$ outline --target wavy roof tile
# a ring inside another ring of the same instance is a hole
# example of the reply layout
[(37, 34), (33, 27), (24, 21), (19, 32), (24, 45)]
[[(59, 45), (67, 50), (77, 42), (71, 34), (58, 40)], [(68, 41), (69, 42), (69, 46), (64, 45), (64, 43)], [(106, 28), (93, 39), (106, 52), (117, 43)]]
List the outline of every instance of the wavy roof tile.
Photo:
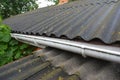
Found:
[(82, 56), (68, 52), (52, 48), (45, 48), (45, 49), (38, 51), (35, 52), (34, 56), (32, 55), (22, 59), (16, 61), (8, 64), (2, 67), (0, 67), (0, 80), (120, 80), (120, 64), (118, 63), (110, 62), (101, 60), (88, 57), (87, 58), (83, 58)]
[(81, 1), (77, 1), (70, 3), (66, 4), (57, 6), (53, 6), (40, 9), (23, 14), (4, 20), (4, 24), (5, 23), (11, 26), (13, 32), (15, 33), (30, 34), (35, 35), (39, 35), (43, 36), (43, 35), (51, 37), (52, 36), (58, 37), (59, 38), (63, 37), (63, 36), (68, 38), (69, 39), (73, 39), (77, 38), (82, 39), (86, 41), (89, 41), (96, 38), (101, 40), (105, 43), (108, 44), (120, 41), (120, 1), (116, 0), (79, 0)]

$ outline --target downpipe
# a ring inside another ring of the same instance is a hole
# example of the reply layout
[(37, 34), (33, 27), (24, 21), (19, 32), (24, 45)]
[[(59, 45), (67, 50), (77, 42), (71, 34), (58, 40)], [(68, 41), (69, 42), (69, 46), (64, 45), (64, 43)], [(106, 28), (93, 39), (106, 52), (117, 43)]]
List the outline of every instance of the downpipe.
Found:
[(38, 46), (36, 47), (41, 47), (41, 45), (48, 46), (64, 50), (69, 51), (75, 53), (81, 54), (83, 57), (87, 57), (88, 56), (96, 58), (105, 60), (110, 61), (111, 61), (115, 62), (120, 63), (120, 48), (116, 47), (105, 46), (101, 45), (97, 45), (86, 43), (71, 41), (69, 40), (59, 39), (46, 37), (38, 36), (25, 35), (21, 34), (11, 33), (11, 36), (17, 40), (22, 42), (27, 43), (31, 45)]

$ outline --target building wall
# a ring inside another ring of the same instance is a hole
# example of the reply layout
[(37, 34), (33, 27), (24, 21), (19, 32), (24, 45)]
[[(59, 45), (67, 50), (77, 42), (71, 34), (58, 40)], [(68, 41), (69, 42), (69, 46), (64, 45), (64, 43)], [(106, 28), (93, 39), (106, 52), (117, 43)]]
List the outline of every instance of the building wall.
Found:
[(59, 0), (59, 5), (63, 4), (68, 2), (70, 0)]

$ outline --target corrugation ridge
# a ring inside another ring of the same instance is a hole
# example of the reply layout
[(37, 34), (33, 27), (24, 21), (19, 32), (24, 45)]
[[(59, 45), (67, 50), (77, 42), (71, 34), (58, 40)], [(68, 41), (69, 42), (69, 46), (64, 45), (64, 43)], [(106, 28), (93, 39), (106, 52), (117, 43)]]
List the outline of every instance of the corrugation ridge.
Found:
[[(70, 26), (74, 28), (71, 28), (72, 29), (62, 34), (64, 34), (67, 35), (70, 38), (72, 39), (72, 38), (75, 38), (74, 35), (78, 36), (76, 34), (80, 32), (80, 30), (83, 31), (81, 29), (84, 29), (84, 26), (83, 25), (90, 21), (89, 20), (91, 20), (91, 17), (94, 17), (95, 14), (96, 14), (96, 11), (99, 11), (101, 9), (101, 6), (100, 7), (93, 8), (89, 13), (86, 12), (86, 14), (81, 16), (82, 18), (79, 20), (73, 25)], [(93, 14), (92, 16), (91, 14)], [(73, 30), (74, 32), (72, 32)], [(85, 27), (86, 28), (86, 27)], [(79, 35), (78, 35), (79, 36)]]
[[(113, 6), (106, 6), (107, 7), (102, 9), (102, 10), (99, 10), (99, 12), (96, 13), (96, 15), (93, 16), (94, 17), (92, 20), (88, 22), (86, 25), (83, 25), (86, 26), (87, 29), (81, 30), (81, 32), (78, 35), (80, 35), (85, 40), (89, 41), (90, 40), (94, 38), (98, 38), (101, 39), (101, 40), (106, 41), (106, 40), (104, 40), (106, 37), (104, 37), (103, 38), (101, 36), (104, 36), (104, 35), (102, 35), (100, 36), (99, 34), (102, 34), (101, 31), (98, 32), (98, 31), (96, 31), (96, 30), (98, 30), (98, 27), (100, 29), (102, 28), (103, 30), (105, 30), (104, 28), (101, 27), (107, 27), (105, 26), (106, 22), (104, 21), (107, 18), (107, 16), (109, 16), (109, 13), (111, 13), (112, 10), (113, 10), (114, 7), (113, 7), (114, 5)], [(103, 24), (103, 26), (100, 25), (102, 24), (103, 22), (105, 22), (105, 23)], [(93, 33), (93, 36), (89, 32), (92, 32)], [(106, 11), (105, 13), (101, 13), (102, 12)], [(97, 36), (98, 34), (99, 36)], [(107, 42), (109, 42), (108, 40)], [(93, 31), (93, 30), (95, 30)], [(106, 11), (107, 10), (107, 11)], [(100, 12), (100, 13), (99, 12)], [(98, 14), (97, 14), (98, 13)], [(101, 16), (101, 17), (100, 16)], [(94, 32), (95, 31), (95, 32)], [(100, 32), (100, 33), (99, 33)]]
[[(62, 22), (56, 23), (56, 25), (53, 25), (53, 30), (52, 28), (50, 32), (49, 30), (49, 35), (50, 33), (55, 34), (59, 37), (60, 35), (64, 33), (64, 31), (61, 31), (61, 29), (68, 30), (68, 29), (72, 23), (74, 23), (74, 20), (76, 22), (80, 17), (82, 14), (90, 10), (91, 7), (88, 7), (88, 6), (82, 9), (85, 10), (81, 12), (81, 10), (80, 12), (78, 8), (78, 12), (74, 13), (74, 14), (67, 18), (66, 18), (63, 20), (64, 22), (60, 21)], [(65, 19), (67, 20), (65, 21), (64, 21)], [(69, 27), (67, 27), (68, 25)], [(77, 10), (76, 9), (76, 11), (77, 11)], [(78, 15), (79, 14), (81, 15)], [(74, 15), (75, 15), (75, 16), (74, 17)]]
[[(111, 11), (107, 13), (105, 17), (105, 13), (102, 15), (101, 16), (103, 16), (101, 19), (103, 18), (104, 19), (100, 21), (102, 21), (101, 24), (99, 20), (100, 18), (99, 17), (100, 15), (98, 15), (98, 16), (99, 19), (97, 19), (94, 21), (92, 22), (95, 22), (95, 23), (92, 23), (92, 25), (95, 24), (95, 25), (96, 26), (92, 26), (98, 29), (96, 29), (90, 28), (91, 29), (87, 28), (89, 29), (85, 29), (90, 31), (86, 31), (87, 33), (85, 33), (85, 31), (82, 33), (83, 35), (80, 36), (84, 39), (84, 40), (89, 41), (93, 39), (93, 38), (97, 38), (101, 40), (105, 43), (111, 43), (115, 41), (112, 41), (112, 33), (114, 32), (111, 32), (116, 30), (113, 29), (115, 29), (119, 26), (112, 26), (114, 27), (109, 26), (109, 20), (111, 20), (112, 19), (112, 23), (113, 22), (113, 18), (111, 18), (109, 18), (113, 15), (115, 8), (113, 7), (117, 7), (114, 5), (115, 6), (109, 6), (109, 10), (110, 8), (111, 7), (111, 10), (108, 11)], [(91, 32), (93, 33), (93, 36), (90, 36), (88, 33)], [(108, 31), (111, 29), (112, 31), (110, 32), (108, 34)], [(96, 24), (99, 23), (97, 26)], [(96, 32), (91, 31), (93, 30)], [(96, 19), (97, 17), (97, 16), (95, 17)], [(96, 23), (96, 21), (98, 21), (98, 22)], [(117, 39), (116, 40), (117, 42)]]
[[(86, 23), (84, 21), (86, 21), (91, 16), (91, 14), (94, 14), (95, 11), (100, 8), (100, 6), (99, 7), (96, 7), (92, 9), (91, 8), (87, 10), (85, 12), (78, 16), (79, 17), (72, 20), (71, 21), (69, 20), (70, 22), (65, 27), (67, 27), (68, 25), (71, 24), (68, 28), (67, 30), (63, 31), (63, 33), (61, 34), (60, 33), (56, 33), (60, 35), (65, 35), (68, 36), (71, 39), (75, 37), (72, 37), (74, 35), (74, 32), (76, 32), (76, 30), (73, 30), (77, 28), (77, 30), (79, 30), (80, 31), (80, 29), (78, 29), (83, 27), (82, 24)], [(74, 23), (74, 21), (77, 21)], [(56, 31), (56, 32), (59, 32), (59, 31)], [(74, 24), (72, 24), (73, 22)], [(65, 29), (64, 28), (62, 30)], [(88, 13), (88, 12), (90, 12)], [(63, 26), (64, 27), (64, 26)]]
[[(55, 21), (52, 20), (57, 19), (67, 14), (65, 14), (66, 11), (66, 13), (71, 10), (67, 10), (65, 11), (60, 13), (53, 16), (52, 17), (45, 20), (42, 20), (44, 21), (40, 23), (36, 25), (35, 24), (34, 31), (32, 32), (37, 32), (37, 30), (41, 30), (38, 32), (42, 31), (42, 29), (45, 29), (47, 25), (49, 25)], [(40, 28), (40, 29), (35, 29), (35, 27)], [(41, 26), (43, 27), (40, 27)]]
[[(53, 22), (48, 25), (46, 25), (46, 27), (47, 31), (46, 29), (47, 33), (50, 27), (51, 25), (54, 30), (54, 26), (55, 27), (60, 24), (63, 22), (63, 24), (67, 21), (68, 17), (69, 19), (73, 17), (74, 14), (75, 16), (75, 11), (74, 10), (76, 9), (69, 11), (66, 12), (62, 15), (57, 18), (57, 20), (55, 19), (54, 18)], [(44, 29), (40, 31), (43, 31), (40, 33), (44, 32)], [(82, 9), (82, 8), (81, 7), (81, 9)], [(65, 14), (65, 15), (64, 16), (64, 14)], [(69, 16), (70, 16), (70, 17), (69, 18)], [(59, 17), (60, 17), (60, 18), (59, 19)], [(64, 18), (65, 17), (67, 18)], [(60, 26), (58, 26), (58, 27), (59, 27)]]

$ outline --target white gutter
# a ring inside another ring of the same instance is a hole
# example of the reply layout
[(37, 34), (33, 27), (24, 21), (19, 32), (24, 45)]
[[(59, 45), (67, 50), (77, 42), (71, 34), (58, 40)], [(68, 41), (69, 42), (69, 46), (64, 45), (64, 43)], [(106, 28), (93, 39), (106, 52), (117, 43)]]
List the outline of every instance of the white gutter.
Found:
[(97, 58), (105, 60), (112, 61), (120, 63), (120, 48), (118, 47), (114, 47), (99, 45), (90, 44), (88, 43), (76, 42), (68, 40), (59, 39), (46, 37), (38, 36), (33, 36), (29, 35), (17, 34), (13, 33), (10, 35), (14, 38), (15, 38), (20, 41), (26, 43), (36, 46), (40, 47), (42, 45), (48, 46), (61, 49), (64, 50), (76, 53), (83, 55), (84, 57), (88, 56)]

